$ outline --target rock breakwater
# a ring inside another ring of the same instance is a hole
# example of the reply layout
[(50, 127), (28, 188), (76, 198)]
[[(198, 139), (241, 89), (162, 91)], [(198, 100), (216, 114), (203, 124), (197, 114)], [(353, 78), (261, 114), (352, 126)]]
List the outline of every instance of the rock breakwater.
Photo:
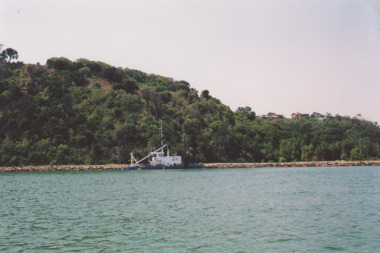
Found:
[(41, 172), (46, 171), (80, 171), (101, 170), (122, 170), (129, 165), (121, 164), (110, 164), (108, 165), (54, 165), (38, 166), (34, 166), (12, 167), (0, 167), (0, 172), (14, 172), (33, 171), (37, 172), (37, 171)]
[(324, 167), (347, 166), (380, 166), (380, 161), (313, 161), (309, 162), (278, 162), (256, 163), (206, 163), (202, 165), (207, 168), (249, 168), (272, 167)]
[[(380, 160), (378, 161), (323, 161), (301, 162), (279, 162), (257, 163), (205, 163), (202, 165), (206, 168), (251, 168), (274, 167), (325, 167), (348, 166), (380, 166)], [(34, 172), (61, 171), (80, 171), (103, 170), (122, 170), (129, 166), (126, 164), (109, 164), (107, 165), (57, 165), (35, 166), (11, 167), (0, 167), (0, 172), (27, 172), (25, 171)]]

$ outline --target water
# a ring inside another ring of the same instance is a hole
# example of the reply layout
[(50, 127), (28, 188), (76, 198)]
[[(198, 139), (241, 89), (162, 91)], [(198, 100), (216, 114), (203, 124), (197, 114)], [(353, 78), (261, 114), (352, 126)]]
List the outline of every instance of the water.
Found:
[(338, 252), (376, 252), (380, 246), (380, 167), (337, 167), (333, 168), (283, 168), (183, 170), (148, 171), (90, 171), (86, 172), (6, 173), (0, 174), (0, 252)]

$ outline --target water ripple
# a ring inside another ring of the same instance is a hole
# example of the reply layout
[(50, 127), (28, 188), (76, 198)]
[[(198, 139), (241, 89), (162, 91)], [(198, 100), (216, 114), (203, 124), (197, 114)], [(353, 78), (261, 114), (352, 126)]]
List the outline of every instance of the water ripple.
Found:
[(124, 172), (120, 171), (27, 173), (12, 173), (0, 174), (0, 252), (194, 252), (374, 252), (380, 245), (380, 214), (378, 210), (380, 203), (380, 167), (338, 167), (334, 168), (273, 168), (217, 170), (139, 171)]

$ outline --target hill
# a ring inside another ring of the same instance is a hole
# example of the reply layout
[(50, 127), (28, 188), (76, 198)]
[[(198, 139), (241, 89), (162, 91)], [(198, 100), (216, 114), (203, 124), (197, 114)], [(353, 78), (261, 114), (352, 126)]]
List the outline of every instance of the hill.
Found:
[(159, 127), (161, 120), (164, 125), (164, 139), (171, 149), (171, 153), (185, 154), (183, 140), (186, 134), (188, 162), (243, 162), (280, 161), (345, 160), (380, 159), (380, 127), (375, 123), (361, 119), (335, 115), (314, 113), (308, 117), (297, 119), (258, 119), (250, 107), (241, 107), (234, 112), (204, 90), (200, 94), (187, 82), (127, 68), (117, 68), (106, 63), (80, 59), (74, 62), (64, 58), (50, 58), (45, 65), (25, 65), (20, 62), (1, 60), (0, 68), (0, 166), (40, 165), (49, 164), (90, 164), (129, 163), (130, 152), (141, 158), (154, 148), (160, 146)]

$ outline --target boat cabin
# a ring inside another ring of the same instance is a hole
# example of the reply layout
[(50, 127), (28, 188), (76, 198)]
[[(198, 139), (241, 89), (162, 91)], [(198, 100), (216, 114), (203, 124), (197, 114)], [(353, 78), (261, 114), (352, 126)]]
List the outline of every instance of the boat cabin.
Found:
[(171, 166), (176, 166), (181, 165), (181, 156), (164, 156), (164, 152), (151, 152), (150, 154), (149, 161), (151, 166), (158, 166), (163, 165), (161, 166), (166, 166), (170, 167)]

